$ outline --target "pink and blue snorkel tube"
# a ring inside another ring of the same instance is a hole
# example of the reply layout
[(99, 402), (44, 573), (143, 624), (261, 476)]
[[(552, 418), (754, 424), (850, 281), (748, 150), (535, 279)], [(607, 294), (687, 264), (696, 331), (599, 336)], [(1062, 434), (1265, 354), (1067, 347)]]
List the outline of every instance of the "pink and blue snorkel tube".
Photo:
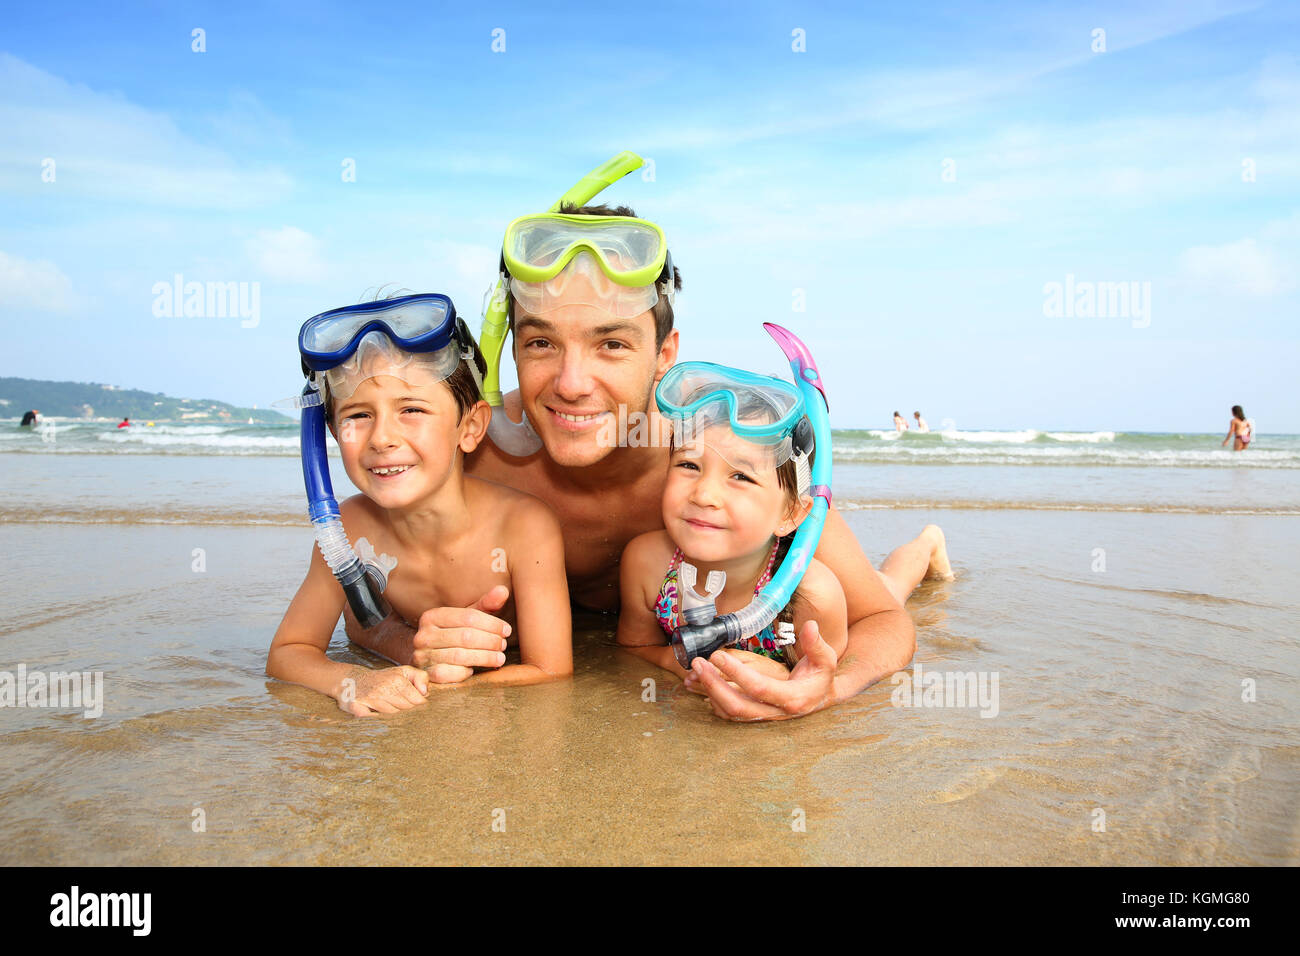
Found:
[(675, 628), (670, 640), (677, 660), (688, 671), (695, 657), (708, 658), (714, 651), (757, 633), (770, 624), (789, 602), (817, 548), (831, 502), (832, 445), (826, 394), (817, 366), (806, 346), (793, 333), (773, 323), (764, 323), (764, 328), (781, 348), (790, 364), (796, 386), (803, 398), (805, 414), (794, 430), (792, 438), (796, 448), (817, 449), (812, 466), (809, 493), (813, 498), (811, 511), (800, 526), (779, 569), (762, 591), (745, 608), (702, 623), (686, 623)]

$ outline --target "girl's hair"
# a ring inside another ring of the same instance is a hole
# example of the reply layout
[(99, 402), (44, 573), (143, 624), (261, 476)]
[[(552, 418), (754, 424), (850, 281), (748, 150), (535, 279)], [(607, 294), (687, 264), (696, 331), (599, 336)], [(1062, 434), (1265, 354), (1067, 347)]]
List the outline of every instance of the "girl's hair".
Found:
[(894, 418), (895, 417), (902, 417), (899, 412), (896, 409), (893, 413)]
[[(798, 468), (791, 458), (778, 467), (777, 472), (778, 485), (786, 492), (787, 507), (791, 510), (795, 509), (800, 505), (798, 482)], [(785, 607), (777, 614), (776, 622), (794, 624), (794, 610), (804, 599), (797, 586)], [(794, 528), (786, 535), (778, 539), (776, 559), (773, 569), (773, 575), (779, 570), (788, 553), (798, 528)], [(816, 448), (809, 452), (808, 466), (810, 469), (816, 458)]]
[(1244, 411), (1240, 405), (1234, 405), (1231, 410), (1233, 415), (1238, 419), (1245, 420)]

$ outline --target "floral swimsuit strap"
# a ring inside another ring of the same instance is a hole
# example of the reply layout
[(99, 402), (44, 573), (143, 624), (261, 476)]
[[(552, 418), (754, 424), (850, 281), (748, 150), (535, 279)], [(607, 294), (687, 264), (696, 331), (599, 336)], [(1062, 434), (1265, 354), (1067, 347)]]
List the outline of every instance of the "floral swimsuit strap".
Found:
[[(678, 570), (684, 557), (680, 548), (675, 548), (655, 605), (655, 613), (656, 619), (665, 633), (671, 635), (680, 620), (680, 588)], [(764, 570), (756, 583), (754, 593), (758, 595), (771, 579), (779, 543), (774, 543)], [(763, 632), (771, 631), (770, 627)]]

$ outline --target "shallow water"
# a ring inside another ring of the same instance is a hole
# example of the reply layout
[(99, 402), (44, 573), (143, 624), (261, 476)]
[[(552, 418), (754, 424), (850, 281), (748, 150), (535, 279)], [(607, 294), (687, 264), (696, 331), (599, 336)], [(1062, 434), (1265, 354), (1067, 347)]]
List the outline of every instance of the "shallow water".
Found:
[[(888, 680), (834, 710), (782, 724), (732, 725), (718, 720), (672, 678), (612, 647), (613, 618), (579, 616), (574, 680), (532, 688), (443, 690), (418, 711), (379, 720), (349, 719), (327, 698), (264, 678), (265, 648), (304, 569), (311, 542), (306, 528), (206, 525), (0, 524), (0, 553), (11, 578), (31, 585), (11, 595), (0, 637), (0, 669), (103, 670), (105, 705), (97, 720), (69, 710), (0, 708), (0, 823), (6, 835), (0, 863), (930, 863), (1270, 864), (1300, 860), (1300, 684), (1295, 634), (1298, 523), (1292, 518), (1226, 515), (956, 509), (942, 514), (959, 579), (923, 585), (910, 602), (922, 670), (998, 674), (997, 716), (967, 707), (896, 707)], [(935, 515), (895, 510), (850, 512), (849, 521), (875, 560)], [(338, 634), (331, 654), (358, 660)], [(1246, 679), (1255, 681), (1256, 701), (1241, 700)]]

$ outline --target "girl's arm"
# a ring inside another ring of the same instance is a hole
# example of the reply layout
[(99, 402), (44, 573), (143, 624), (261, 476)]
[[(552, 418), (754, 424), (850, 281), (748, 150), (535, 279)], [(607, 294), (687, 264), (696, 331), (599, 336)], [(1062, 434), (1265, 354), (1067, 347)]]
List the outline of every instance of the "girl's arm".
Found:
[[(653, 600), (657, 598), (658, 586), (662, 579), (656, 580), (655, 575), (661, 573), (664, 561), (655, 562), (661, 550), (653, 545), (662, 532), (651, 532), (632, 539), (625, 548), (620, 565), (620, 611), (616, 639), (625, 650), (681, 677), (689, 673), (680, 666), (653, 611)], [(655, 598), (650, 597), (650, 586), (654, 587)]]
[(274, 637), (268, 654), (266, 672), (270, 677), (302, 685), (334, 698), (344, 710), (357, 715), (406, 709), (423, 702), (427, 686), (427, 674), (412, 667), (389, 668), (378, 671), (328, 660), (325, 652), (344, 605), (344, 593), (314, 545), (306, 578), (293, 599)]
[(535, 684), (569, 676), (573, 673), (571, 612), (564, 560), (564, 548), (560, 525), (550, 508), (539, 500), (531, 498), (516, 506), (507, 523), (511, 533), (507, 549), (507, 559), (515, 601), (516, 621), (521, 663), (478, 673), (461, 683), (514, 685)]
[(798, 593), (801, 599), (795, 606), (795, 633), (800, 633), (807, 621), (816, 620), (822, 638), (835, 651), (837, 658), (843, 655), (848, 641), (847, 602), (842, 586), (833, 572), (818, 560), (812, 559), (798, 588)]

